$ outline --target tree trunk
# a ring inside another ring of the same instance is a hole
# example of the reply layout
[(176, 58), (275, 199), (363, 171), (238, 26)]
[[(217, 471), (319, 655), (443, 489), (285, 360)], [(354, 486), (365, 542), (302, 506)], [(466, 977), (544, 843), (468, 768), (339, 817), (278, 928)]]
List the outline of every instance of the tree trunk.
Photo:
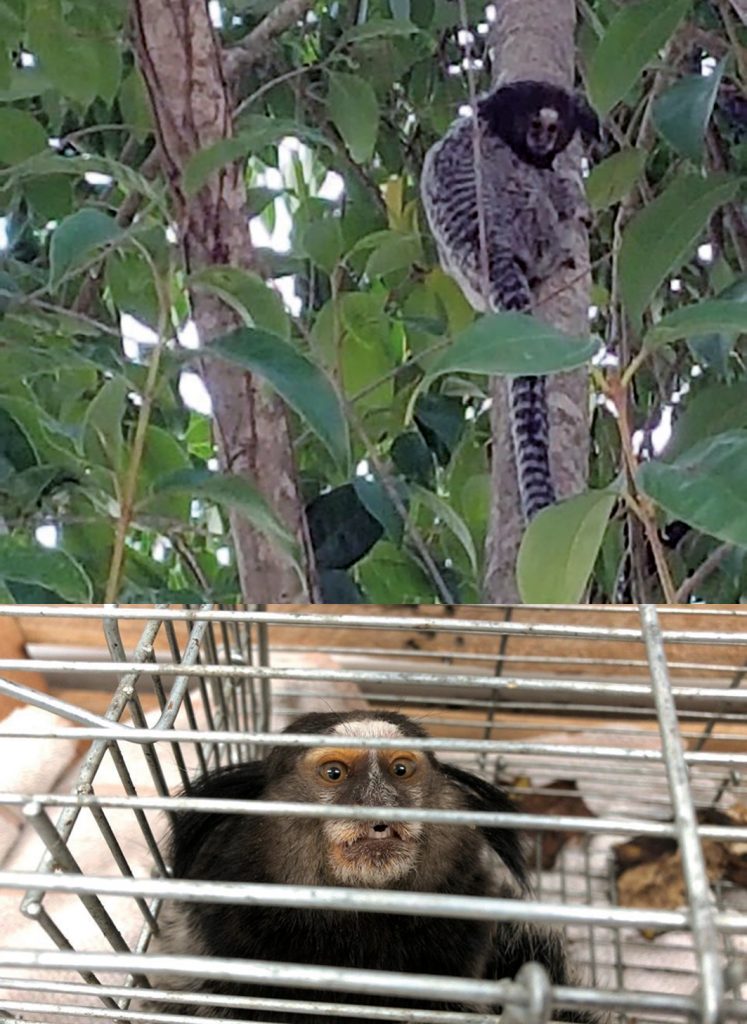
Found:
[[(503, 0), (497, 6), (497, 17), (492, 34), (494, 84), (524, 79), (546, 80), (572, 89), (575, 61), (575, 0)], [(524, 528), (521, 511), (509, 420), (506, 379), (494, 378), (491, 389), (493, 401), (491, 416), (492, 452), (492, 504), (486, 546), (485, 598), (493, 603), (510, 604), (519, 601), (515, 571), (518, 550)], [(586, 489), (589, 440), (588, 372), (585, 368), (549, 377), (547, 389), (550, 419), (550, 460), (557, 497), (568, 497)], [(590, 281), (588, 243), (585, 230), (579, 225), (572, 250), (576, 269), (563, 268), (544, 284), (535, 306), (536, 315), (569, 334), (578, 335), (587, 332)], [(580, 144), (577, 139), (558, 159), (556, 166), (580, 172)]]
[[(132, 0), (135, 51), (149, 92), (162, 168), (170, 189), (175, 219), (182, 243), (188, 273), (216, 263), (251, 269), (253, 260), (242, 168), (232, 163), (213, 173), (196, 195), (186, 195), (182, 182), (183, 169), (192, 154), (232, 135), (231, 104), (222, 69), (220, 47), (208, 17), (207, 0)], [(222, 469), (252, 481), (299, 544), (313, 573), (313, 560), (297, 483), (290, 434), (282, 401), (257, 378), (214, 360), (205, 360), (202, 373), (212, 401), (217, 444)], [(272, 543), (238, 512), (231, 512), (231, 525), (242, 592), (246, 602), (290, 602), (314, 597), (315, 585), (305, 586), (294, 568)], [(215, 297), (198, 293), (192, 296), (192, 314), (203, 345), (241, 324), (235, 313)]]

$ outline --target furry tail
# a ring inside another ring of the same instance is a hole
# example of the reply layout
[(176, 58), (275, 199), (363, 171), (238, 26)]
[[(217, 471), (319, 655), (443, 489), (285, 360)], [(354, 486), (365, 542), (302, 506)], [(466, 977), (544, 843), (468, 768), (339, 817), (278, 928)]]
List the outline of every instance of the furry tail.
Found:
[(546, 378), (539, 376), (523, 376), (512, 379), (509, 384), (509, 396), (510, 418), (522, 511), (527, 523), (543, 508), (554, 503), (556, 498), (551, 476), (549, 452), (549, 424), (546, 394)]
[[(509, 381), (509, 411), (521, 506), (524, 518), (527, 523), (543, 508), (554, 503), (556, 499), (551, 477), (549, 453), (549, 421), (546, 397), (546, 378), (539, 376), (521, 376)], [(491, 297), (491, 309), (531, 313), (532, 303), (531, 291), (525, 275), (511, 254), (495, 253), (491, 257), (491, 279), (496, 286)]]

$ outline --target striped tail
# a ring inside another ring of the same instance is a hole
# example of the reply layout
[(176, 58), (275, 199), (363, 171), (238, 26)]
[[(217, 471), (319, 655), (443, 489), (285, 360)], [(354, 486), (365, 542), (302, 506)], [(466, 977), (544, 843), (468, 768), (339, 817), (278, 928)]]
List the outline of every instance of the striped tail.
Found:
[(522, 511), (526, 522), (530, 521), (541, 509), (554, 503), (556, 499), (550, 471), (549, 446), (549, 424), (546, 394), (546, 378), (541, 376), (523, 376), (512, 379), (509, 383), (509, 398), (510, 418)]
[[(546, 394), (546, 378), (541, 376), (522, 376), (509, 380), (509, 402), (510, 420), (522, 512), (527, 523), (544, 507), (554, 504), (556, 499), (550, 471), (549, 446), (549, 421)], [(531, 309), (531, 293), (525, 276), (510, 254), (493, 254), (491, 261), (491, 279), (501, 284), (490, 299), (493, 310), (511, 310), (530, 313)]]

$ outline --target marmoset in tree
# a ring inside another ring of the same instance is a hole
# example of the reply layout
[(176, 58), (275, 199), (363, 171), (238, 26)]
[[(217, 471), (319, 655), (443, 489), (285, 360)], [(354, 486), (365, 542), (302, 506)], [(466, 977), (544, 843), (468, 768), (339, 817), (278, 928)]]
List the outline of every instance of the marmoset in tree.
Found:
[[(409, 745), (410, 738), (428, 738), (425, 730), (403, 715), (385, 712), (353, 711), (345, 713), (309, 713), (292, 722), (286, 732), (339, 737), (339, 745), (307, 748), (276, 746), (264, 760), (218, 769), (192, 784), (189, 796), (371, 806), (371, 820), (176, 812), (170, 839), (170, 858), (176, 878), (317, 886), (338, 886), (523, 899), (529, 892), (521, 838), (515, 830), (389, 820), (387, 810), (404, 807), (512, 812), (514, 806), (502, 791), (474, 775)], [(549, 928), (512, 922), (268, 906), (174, 902), (163, 904), (153, 951), (483, 979), (513, 978), (526, 961), (539, 961), (556, 984), (571, 983), (561, 934)], [(170, 977), (154, 979), (155, 985), (194, 992), (413, 1006), (425, 1004), (402, 998), (354, 996), (316, 988), (310, 993), (296, 988)], [(147, 1008), (164, 1012), (323, 1024), (325, 1016), (150, 1002)], [(395, 739), (399, 745), (394, 750), (363, 750), (345, 744), (350, 736)], [(427, 1008), (497, 1013), (497, 1008), (432, 1002)], [(556, 1019), (594, 1024), (600, 1018), (580, 1012), (558, 1011)]]
[[(495, 89), (477, 103), (477, 130), (479, 139), (481, 195), (478, 203), (474, 123), (471, 117), (459, 117), (426, 155), (421, 178), (422, 199), (443, 269), (457, 281), (471, 305), (478, 311), (531, 311), (533, 290), (571, 259), (569, 243), (573, 222), (586, 216), (586, 205), (577, 179), (555, 171), (553, 161), (568, 145), (578, 129), (589, 137), (599, 137), (599, 120), (583, 99), (547, 82), (521, 81)], [(520, 376), (510, 382), (510, 417), (522, 511), (527, 521), (556, 499), (549, 462), (549, 426), (544, 377)], [(482, 258), (479, 216), (484, 215), (486, 259)]]

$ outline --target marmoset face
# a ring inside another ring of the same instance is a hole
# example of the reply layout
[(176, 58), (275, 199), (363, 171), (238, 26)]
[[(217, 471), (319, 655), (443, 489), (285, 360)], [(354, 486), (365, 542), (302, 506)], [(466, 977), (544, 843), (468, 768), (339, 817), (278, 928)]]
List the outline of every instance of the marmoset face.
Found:
[[(437, 805), (435, 794), (437, 772), (426, 752), (408, 749), (408, 738), (396, 724), (382, 719), (363, 719), (337, 722), (326, 734), (340, 738), (339, 746), (311, 748), (296, 758), (291, 773), (282, 784), (284, 794), (294, 793), (294, 799), (333, 805), (363, 805), (375, 808), (367, 819), (318, 819), (308, 822), (306, 827), (315, 831), (323, 846), (323, 858), (333, 881), (338, 884), (386, 888), (401, 879), (416, 865), (424, 836), (423, 824), (413, 822), (390, 821), (386, 810), (397, 807), (420, 807)], [(346, 737), (401, 739), (402, 743), (392, 750), (367, 750), (345, 746)]]
[(544, 106), (530, 114), (526, 128), (526, 145), (528, 150), (539, 157), (555, 154), (558, 143), (560, 120), (560, 114), (554, 107)]
[[(423, 751), (411, 751), (397, 726), (387, 721), (360, 720), (340, 723), (331, 732), (340, 734), (341, 747), (312, 749), (301, 759), (298, 767), (320, 803), (373, 805), (377, 810), (370, 820), (324, 820), (322, 827), (327, 846), (327, 862), (333, 876), (344, 884), (383, 887), (404, 876), (416, 863), (423, 824), (387, 820), (387, 809), (394, 807), (423, 806), (432, 769)], [(403, 747), (393, 750), (367, 750), (344, 747), (345, 736), (403, 738)]]

